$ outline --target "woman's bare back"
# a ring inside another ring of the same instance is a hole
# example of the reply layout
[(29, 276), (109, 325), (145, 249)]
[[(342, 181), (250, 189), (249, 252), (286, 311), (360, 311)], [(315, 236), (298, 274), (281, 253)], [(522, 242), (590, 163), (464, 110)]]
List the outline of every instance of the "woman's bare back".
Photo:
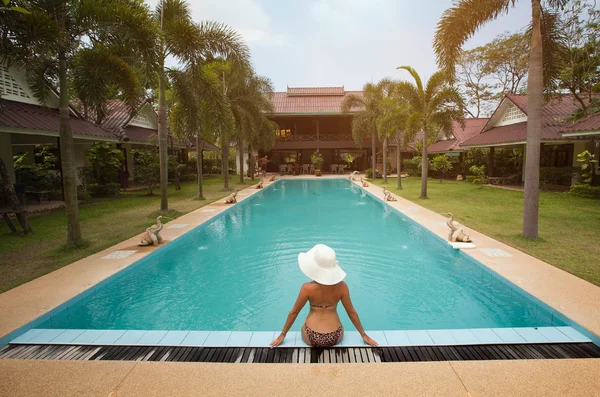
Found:
[(341, 323), (337, 310), (337, 305), (342, 298), (343, 290), (340, 283), (333, 285), (322, 285), (315, 282), (309, 282), (304, 285), (307, 293), (310, 306), (310, 310), (305, 322), (308, 327), (317, 332), (324, 333), (328, 333), (334, 331), (340, 327)]

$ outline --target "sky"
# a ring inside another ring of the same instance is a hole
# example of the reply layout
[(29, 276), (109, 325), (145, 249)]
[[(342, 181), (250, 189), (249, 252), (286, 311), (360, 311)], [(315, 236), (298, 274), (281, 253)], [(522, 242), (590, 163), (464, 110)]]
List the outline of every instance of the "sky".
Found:
[[(436, 25), (443, 12), (452, 5), (452, 0), (188, 0), (194, 21), (212, 20), (225, 23), (239, 32), (250, 48), (253, 64), (257, 73), (271, 79), (277, 91), (285, 91), (287, 87), (344, 86), (346, 90), (360, 90), (366, 82), (375, 82), (384, 77), (399, 79), (409, 79), (408, 72), (395, 70), (397, 66), (408, 65), (416, 69), (424, 80), (437, 70), (432, 44)], [(483, 27), (463, 48), (468, 49), (485, 44), (504, 31), (515, 32), (527, 26), (530, 19), (530, 1), (521, 0), (508, 16), (503, 16)], [(159, 0), (145, 0), (153, 8)]]

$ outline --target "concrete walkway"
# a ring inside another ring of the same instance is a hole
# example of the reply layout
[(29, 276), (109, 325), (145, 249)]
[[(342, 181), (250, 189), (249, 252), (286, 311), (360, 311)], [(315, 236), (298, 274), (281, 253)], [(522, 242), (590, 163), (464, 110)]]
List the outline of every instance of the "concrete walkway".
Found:
[(387, 396), (468, 397), (505, 396), (509, 397), (600, 396), (600, 359), (581, 359), (577, 360), (544, 360), (362, 364), (214, 364), (206, 363), (98, 362), (0, 360), (0, 395), (15, 397), (25, 396), (66, 397), (102, 396), (119, 397), (142, 396), (328, 396)]

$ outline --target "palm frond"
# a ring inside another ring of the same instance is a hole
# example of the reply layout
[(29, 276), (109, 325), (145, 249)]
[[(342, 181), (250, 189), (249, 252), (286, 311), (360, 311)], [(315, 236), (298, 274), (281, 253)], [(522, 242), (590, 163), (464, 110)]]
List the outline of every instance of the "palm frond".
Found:
[(423, 91), (423, 86), (422, 81), (418, 73), (412, 67), (408, 66), (401, 66), (396, 69), (402, 69), (408, 71), (415, 81), (416, 86), (420, 96)]
[(453, 80), (455, 76), (455, 64), (461, 52), (462, 45), (482, 26), (488, 22), (494, 20), (499, 16), (508, 12), (509, 8), (515, 5), (516, 0), (459, 0), (450, 8), (444, 12), (437, 26), (433, 45), (439, 67), (447, 73), (448, 77)]

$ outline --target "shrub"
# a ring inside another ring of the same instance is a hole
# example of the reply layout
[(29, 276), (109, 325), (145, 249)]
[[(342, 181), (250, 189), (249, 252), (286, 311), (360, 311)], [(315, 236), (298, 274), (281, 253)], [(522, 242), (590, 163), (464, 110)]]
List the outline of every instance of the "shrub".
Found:
[[(368, 178), (373, 178), (373, 173), (372, 168), (369, 168), (365, 170), (365, 177)], [(379, 171), (377, 171), (376, 174), (376, 178), (380, 178), (382, 177)]]
[(571, 185), (571, 181), (574, 175), (579, 171), (579, 167), (540, 167), (540, 183), (542, 187), (546, 184), (563, 185), (567, 186)]
[(56, 191), (60, 190), (62, 183), (59, 170), (57, 168), (58, 158), (52, 154), (47, 146), (36, 145), (36, 150), (39, 150), (34, 154), (36, 161), (32, 164), (24, 164), (28, 153), (12, 157), (15, 173), (17, 183), (24, 184), (37, 190)]
[(472, 165), (469, 170), (475, 176), (472, 180), (472, 183), (475, 184), (482, 185), (487, 183), (487, 177), (485, 174), (485, 167), (484, 165), (478, 166)]
[(574, 196), (580, 197), (600, 199), (600, 186), (592, 186), (581, 184), (579, 185), (575, 185), (571, 186), (569, 193)]
[(91, 173), (95, 182), (99, 185), (106, 185), (117, 180), (118, 173), (122, 168), (124, 157), (123, 152), (107, 143), (103, 142), (96, 142), (86, 151), (86, 156), (90, 164)]
[(420, 176), (421, 174), (421, 156), (416, 156), (410, 159), (403, 160), (404, 170), (404, 172), (408, 173), (410, 175)]
[(585, 151), (577, 155), (577, 161), (582, 164), (581, 167), (581, 176), (583, 184), (588, 185), (592, 185), (594, 181), (594, 164), (598, 162), (598, 161), (594, 159), (595, 155), (591, 154), (587, 149)]
[(119, 194), (120, 190), (120, 183), (107, 183), (109, 184), (102, 185), (96, 184), (92, 184), (88, 185), (87, 190), (92, 197), (110, 197)]
[(149, 195), (152, 195), (154, 189), (160, 182), (160, 163), (158, 151), (154, 148), (150, 149), (146, 148), (144, 149), (136, 149), (132, 151), (135, 160), (134, 173), (134, 181), (145, 186)]
[(442, 183), (443, 174), (449, 170), (453, 168), (451, 163), (449, 159), (444, 153), (433, 158), (430, 162), (430, 166), (433, 171), (440, 171), (440, 183)]
[(180, 176), (180, 181), (185, 182), (196, 181), (197, 176), (195, 174), (189, 173), (185, 173)]
[(78, 189), (78, 194), (77, 196), (79, 201), (86, 203), (90, 201), (91, 199), (91, 194), (86, 190), (80, 189), (79, 191)]

